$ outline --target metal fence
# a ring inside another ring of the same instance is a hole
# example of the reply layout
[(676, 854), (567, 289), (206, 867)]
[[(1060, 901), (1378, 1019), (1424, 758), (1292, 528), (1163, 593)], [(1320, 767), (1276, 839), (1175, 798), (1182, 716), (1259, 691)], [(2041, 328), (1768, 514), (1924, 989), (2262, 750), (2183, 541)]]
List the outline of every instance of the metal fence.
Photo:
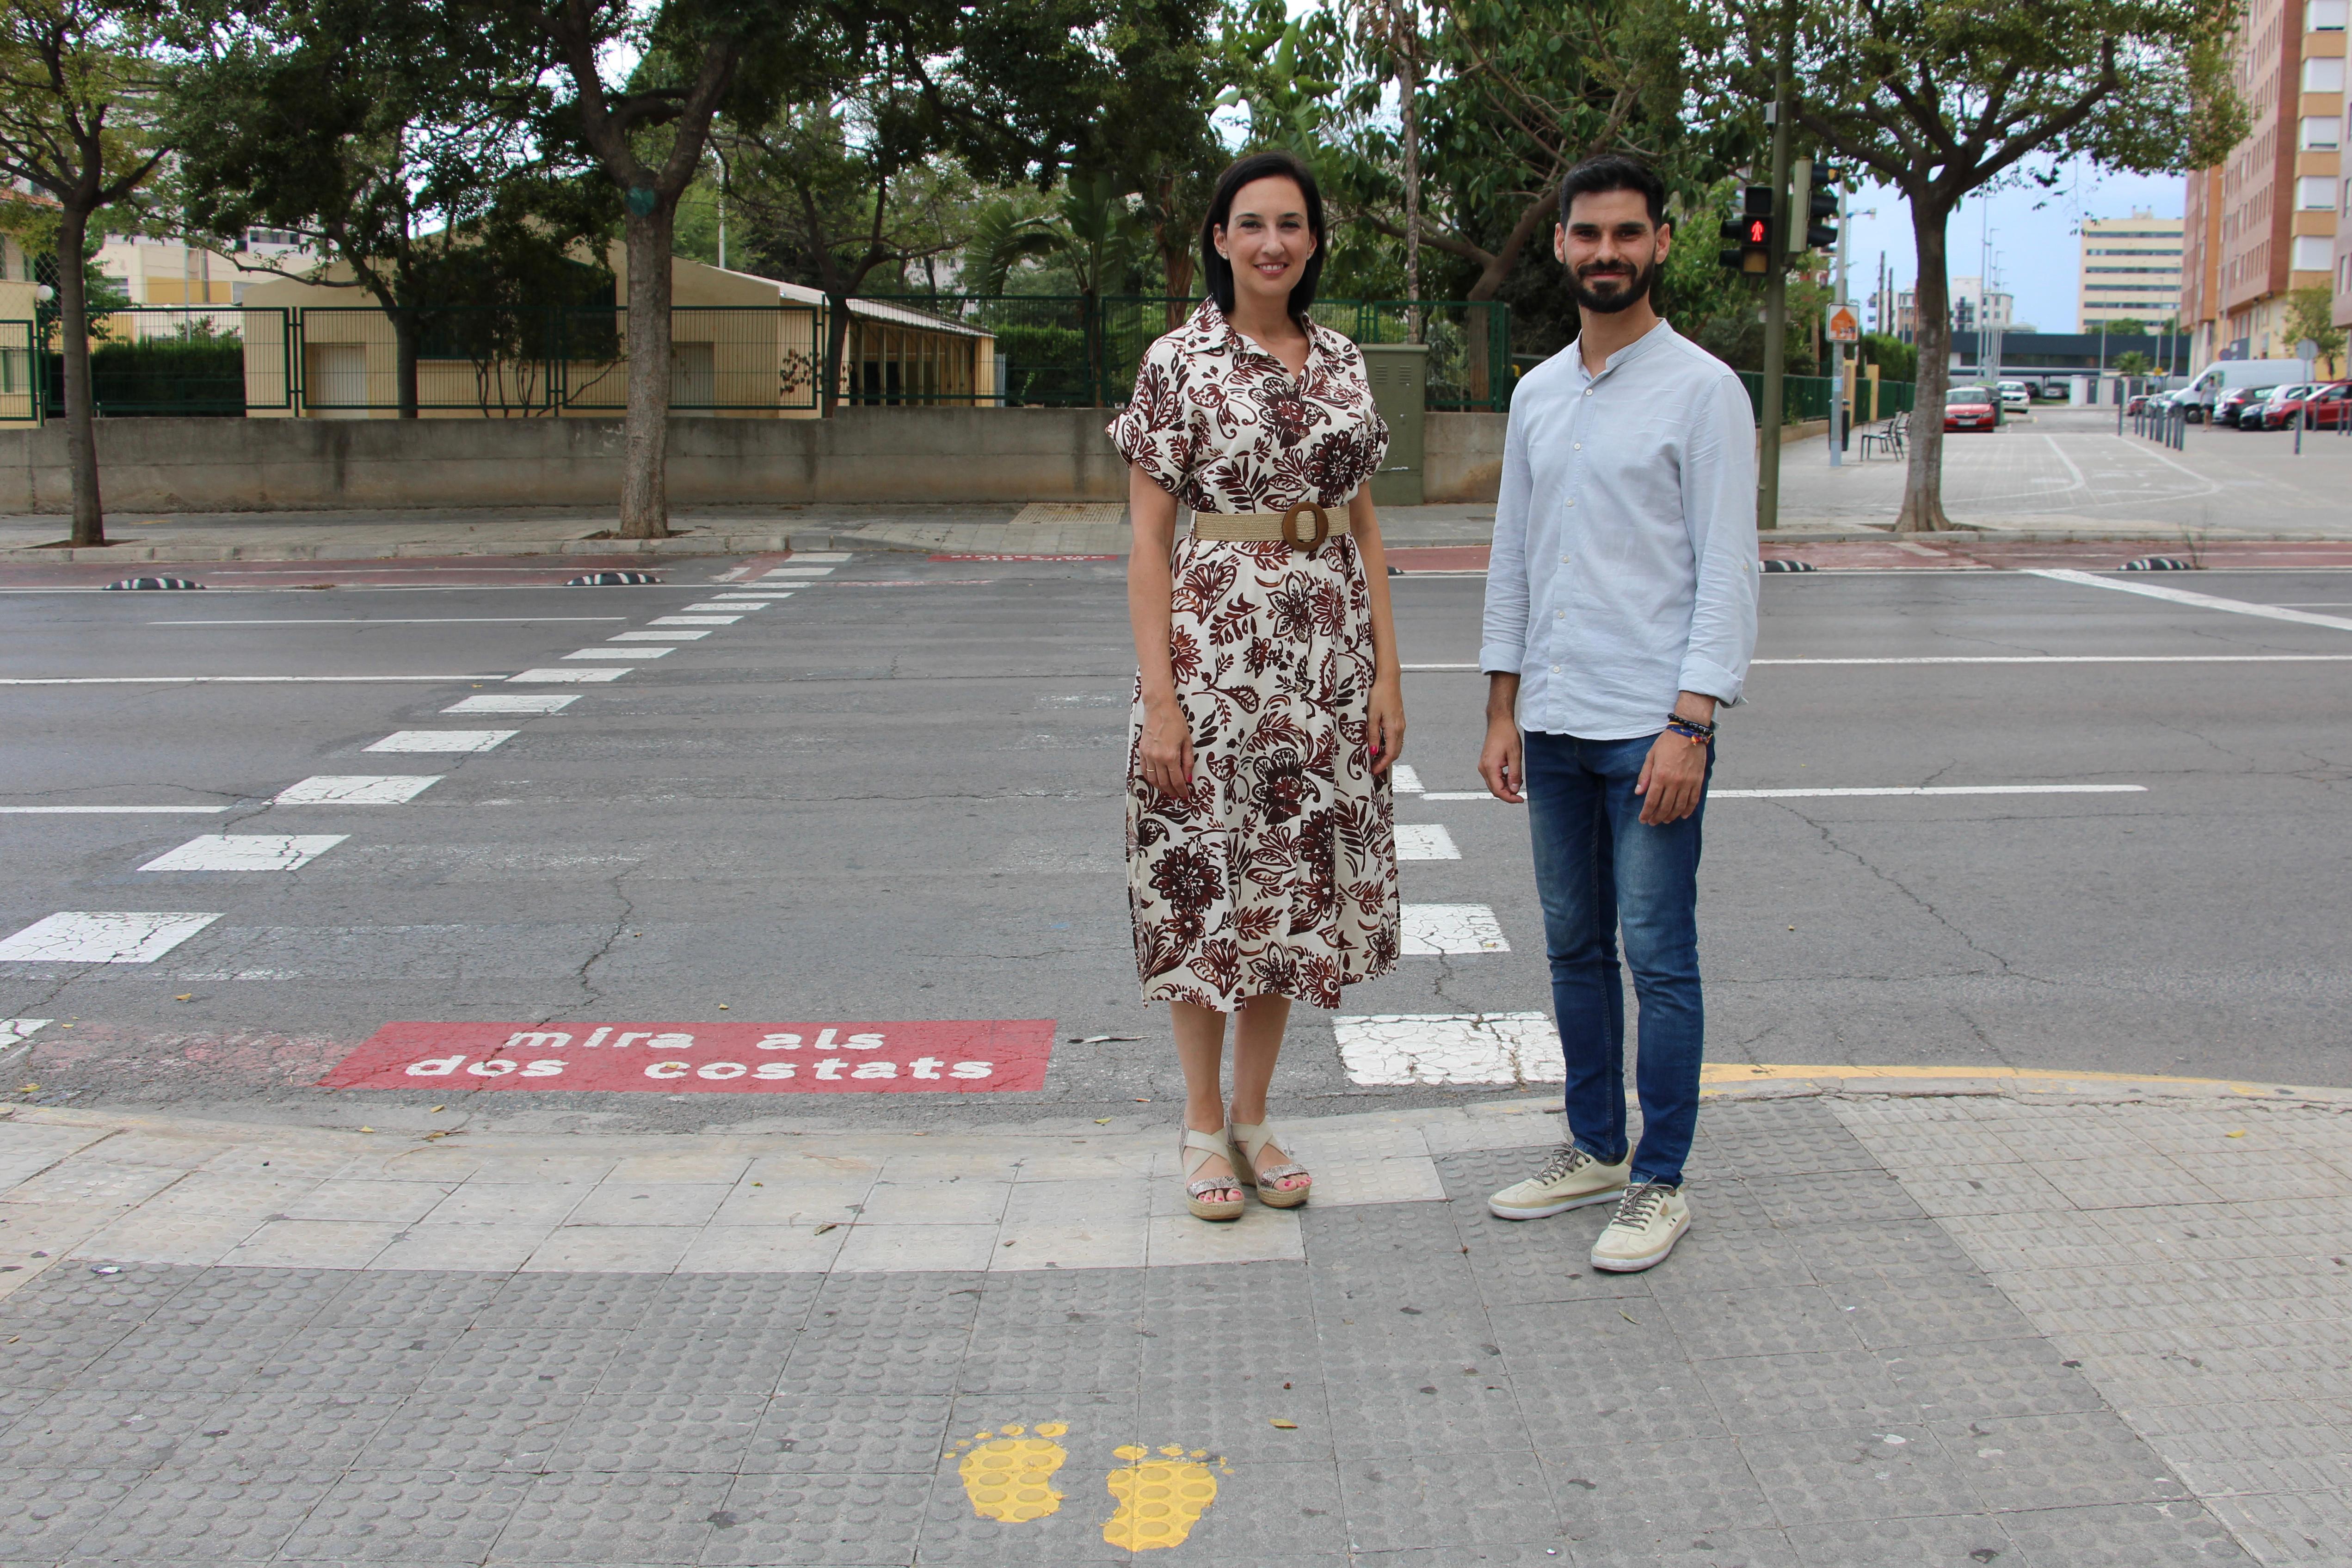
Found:
[[(376, 307), (306, 308), (297, 312), (300, 401), (307, 413), (362, 415), (400, 408), (400, 328), (412, 328), (416, 341), (415, 406), (421, 413), (513, 417), (620, 412), (627, 407), (628, 341), (625, 308), (419, 309), (402, 319)], [(822, 312), (813, 305), (782, 304), (772, 307), (673, 307), (669, 405), (681, 413), (815, 411), (822, 354)]]
[[(845, 402), (981, 403), (1008, 406), (1118, 406), (1130, 397), (1136, 369), (1150, 342), (1184, 321), (1197, 307), (1198, 299), (1145, 296), (934, 295), (874, 301), (956, 328), (992, 335), (994, 372), (980, 387), (876, 394), (865, 388), (851, 367), (845, 371)], [(1500, 302), (1355, 300), (1318, 300), (1310, 312), (1318, 323), (1360, 342), (1398, 343), (1412, 340), (1413, 314), (1420, 313), (1423, 340), (1431, 346), (1427, 405), (1433, 409), (1506, 410), (1517, 371), (1509, 350), (1509, 307)]]
[[(93, 409), (99, 416), (179, 415), (239, 417), (253, 410), (292, 410), (294, 403), (291, 311), (227, 306), (128, 307), (92, 315), (89, 325)], [(0, 322), (0, 422), (63, 417), (62, 320), (51, 312), (34, 321)]]
[[(1857, 424), (1867, 423), (1912, 410), (1916, 388), (1914, 382), (1855, 379), (1853, 416)], [(1828, 419), (1839, 378), (1826, 377), (1784, 376), (1783, 381), (1783, 423), (1791, 423)], [(1759, 372), (1738, 371), (1749, 397), (1754, 417), (1760, 423), (1762, 403), (1762, 377)]]

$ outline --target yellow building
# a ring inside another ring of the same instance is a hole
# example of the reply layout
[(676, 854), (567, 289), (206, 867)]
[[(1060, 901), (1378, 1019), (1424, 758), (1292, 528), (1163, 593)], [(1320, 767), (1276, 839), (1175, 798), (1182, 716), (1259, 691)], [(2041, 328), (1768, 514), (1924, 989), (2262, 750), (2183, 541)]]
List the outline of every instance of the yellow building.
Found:
[(2078, 289), (2080, 332), (2096, 332), (2107, 320), (2135, 319), (2154, 329), (2178, 319), (2180, 302), (2184, 221), (2139, 211), (2124, 219), (2088, 219), (2081, 225), (2081, 256)]

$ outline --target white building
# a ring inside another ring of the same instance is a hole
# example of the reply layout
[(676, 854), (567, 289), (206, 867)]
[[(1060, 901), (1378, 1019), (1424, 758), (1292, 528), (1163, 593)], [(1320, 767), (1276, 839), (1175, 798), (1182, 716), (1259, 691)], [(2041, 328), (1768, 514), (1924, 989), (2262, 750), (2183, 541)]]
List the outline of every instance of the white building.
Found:
[(2133, 318), (2153, 328), (2179, 319), (2185, 228), (2180, 218), (2159, 218), (2146, 211), (2136, 211), (2128, 218), (2085, 220), (2082, 225), (2078, 305), (2079, 331), (2096, 332), (2105, 321)]

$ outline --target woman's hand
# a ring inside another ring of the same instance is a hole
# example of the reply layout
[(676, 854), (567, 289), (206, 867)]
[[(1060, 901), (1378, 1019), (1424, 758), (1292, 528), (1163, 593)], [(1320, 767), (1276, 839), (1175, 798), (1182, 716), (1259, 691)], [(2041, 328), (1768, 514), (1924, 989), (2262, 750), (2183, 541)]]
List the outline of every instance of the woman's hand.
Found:
[(1406, 730), (1400, 674), (1392, 674), (1375, 679), (1368, 707), (1367, 742), (1372, 758), (1372, 772), (1376, 777), (1386, 773), (1401, 755)]
[(1192, 784), (1193, 754), (1187, 716), (1178, 700), (1172, 695), (1158, 699), (1147, 699), (1139, 746), (1139, 763), (1143, 779), (1162, 796), (1178, 799), (1189, 798)]

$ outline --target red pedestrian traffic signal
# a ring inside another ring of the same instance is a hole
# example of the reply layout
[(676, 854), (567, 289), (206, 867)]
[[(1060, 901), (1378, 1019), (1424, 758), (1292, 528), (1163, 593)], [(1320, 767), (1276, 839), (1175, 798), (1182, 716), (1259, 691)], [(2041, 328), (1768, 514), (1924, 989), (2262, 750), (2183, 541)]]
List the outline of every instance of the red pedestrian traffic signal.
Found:
[(1725, 267), (1748, 275), (1763, 275), (1772, 267), (1774, 226), (1772, 192), (1769, 186), (1752, 185), (1743, 188), (1741, 215), (1722, 221), (1720, 237), (1733, 244), (1719, 252), (1719, 261)]

